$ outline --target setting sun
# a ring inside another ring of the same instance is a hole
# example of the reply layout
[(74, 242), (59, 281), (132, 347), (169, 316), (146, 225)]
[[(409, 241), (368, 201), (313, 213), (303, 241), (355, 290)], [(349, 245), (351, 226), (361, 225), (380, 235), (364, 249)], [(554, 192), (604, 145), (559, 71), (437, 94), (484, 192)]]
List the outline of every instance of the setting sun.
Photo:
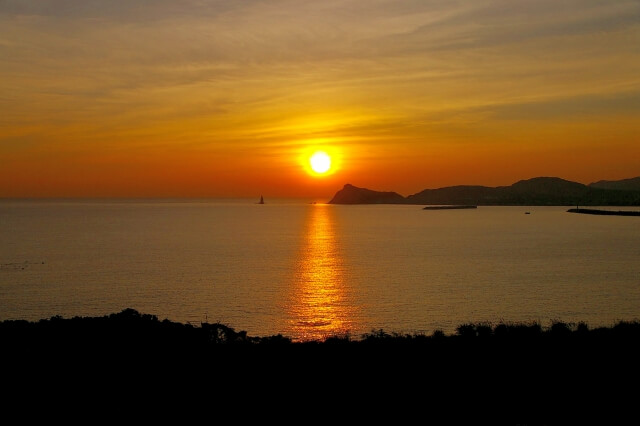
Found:
[(328, 154), (322, 151), (318, 151), (311, 156), (309, 160), (311, 167), (313, 171), (319, 174), (323, 174), (327, 172), (331, 167), (331, 159)]

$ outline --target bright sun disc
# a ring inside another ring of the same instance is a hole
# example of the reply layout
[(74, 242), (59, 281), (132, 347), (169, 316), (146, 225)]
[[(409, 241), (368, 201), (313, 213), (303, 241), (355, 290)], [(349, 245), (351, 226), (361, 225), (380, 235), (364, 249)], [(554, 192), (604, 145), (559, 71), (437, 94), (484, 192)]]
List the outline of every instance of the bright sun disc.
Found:
[(321, 174), (326, 172), (330, 169), (331, 165), (331, 159), (327, 153), (320, 151), (315, 153), (310, 157), (309, 162), (310, 160), (311, 169), (315, 172)]

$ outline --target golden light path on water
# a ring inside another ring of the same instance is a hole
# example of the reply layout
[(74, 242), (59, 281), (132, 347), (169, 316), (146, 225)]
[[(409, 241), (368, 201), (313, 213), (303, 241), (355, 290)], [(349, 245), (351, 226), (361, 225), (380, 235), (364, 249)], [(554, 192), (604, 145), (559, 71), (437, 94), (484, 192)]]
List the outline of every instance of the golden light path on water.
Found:
[(295, 276), (291, 290), (289, 307), (289, 321), (287, 334), (295, 340), (322, 340), (329, 336), (343, 335), (352, 329), (356, 309), (349, 296), (344, 277), (344, 260), (337, 240), (334, 213), (334, 206), (318, 204), (310, 206), (305, 228), (304, 237), (296, 267)]

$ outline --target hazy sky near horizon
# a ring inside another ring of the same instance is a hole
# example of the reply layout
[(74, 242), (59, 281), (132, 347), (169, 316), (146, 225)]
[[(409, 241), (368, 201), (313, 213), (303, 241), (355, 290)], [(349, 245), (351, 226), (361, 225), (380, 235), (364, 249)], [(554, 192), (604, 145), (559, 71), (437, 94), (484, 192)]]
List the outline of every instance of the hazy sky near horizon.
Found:
[[(640, 0), (497, 0), (475, 1), (427, 0), (236, 0), (0, 0), (0, 197), (69, 196), (330, 196), (345, 183), (409, 194), (425, 189), (460, 184), (504, 185), (535, 176), (556, 176), (585, 183), (601, 179), (616, 180), (640, 175)], [(317, 146), (333, 154), (334, 172), (325, 178), (308, 175), (301, 164), (307, 154)]]

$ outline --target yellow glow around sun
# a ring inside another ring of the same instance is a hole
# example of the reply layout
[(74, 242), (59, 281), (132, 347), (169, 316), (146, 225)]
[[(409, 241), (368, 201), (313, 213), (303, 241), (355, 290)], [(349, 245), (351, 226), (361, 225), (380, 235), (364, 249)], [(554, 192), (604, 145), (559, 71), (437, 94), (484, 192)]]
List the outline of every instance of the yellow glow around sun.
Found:
[(306, 140), (300, 144), (303, 145), (298, 153), (298, 162), (307, 173), (312, 176), (318, 178), (330, 176), (341, 170), (343, 154), (342, 150), (335, 141), (323, 139), (314, 139), (312, 140)]
[(311, 168), (313, 171), (319, 174), (323, 174), (327, 172), (331, 167), (331, 158), (326, 152), (322, 151), (317, 151), (311, 156), (309, 160)]

